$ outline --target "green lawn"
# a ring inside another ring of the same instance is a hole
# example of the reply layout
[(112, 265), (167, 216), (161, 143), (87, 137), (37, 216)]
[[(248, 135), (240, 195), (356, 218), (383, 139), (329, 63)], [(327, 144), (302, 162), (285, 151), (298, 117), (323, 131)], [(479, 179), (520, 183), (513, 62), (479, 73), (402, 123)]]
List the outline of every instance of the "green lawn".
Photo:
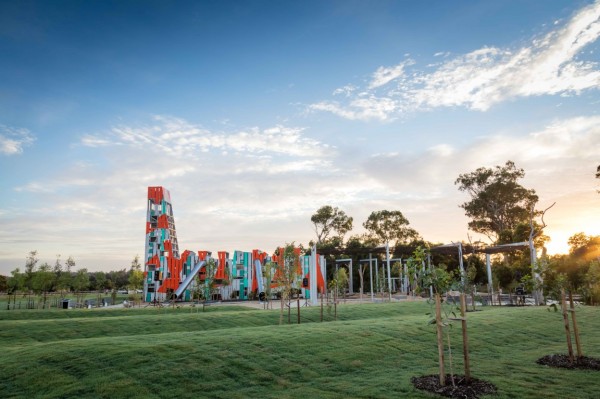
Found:
[[(429, 304), (414, 302), (388, 304), (347, 305), (338, 307), (338, 321), (319, 323), (319, 308), (302, 309), (302, 325), (279, 325), (279, 310), (256, 310), (231, 306), (211, 306), (204, 313), (188, 309), (156, 309), (27, 310), (0, 312), (0, 397), (154, 398), (167, 397), (252, 398), (256, 397), (299, 398), (429, 398), (433, 396), (414, 389), (409, 381), (412, 376), (435, 373), (437, 354), (434, 326), (428, 324)], [(545, 354), (566, 352), (561, 315), (542, 308), (487, 308), (469, 315), (472, 375), (493, 382), (499, 389), (498, 398), (597, 398), (600, 372), (559, 370), (537, 365), (534, 361)], [(586, 307), (579, 309), (578, 316), (585, 353), (600, 358), (600, 309)], [(452, 330), (454, 371), (462, 374), (462, 360), (460, 327), (455, 325)]]

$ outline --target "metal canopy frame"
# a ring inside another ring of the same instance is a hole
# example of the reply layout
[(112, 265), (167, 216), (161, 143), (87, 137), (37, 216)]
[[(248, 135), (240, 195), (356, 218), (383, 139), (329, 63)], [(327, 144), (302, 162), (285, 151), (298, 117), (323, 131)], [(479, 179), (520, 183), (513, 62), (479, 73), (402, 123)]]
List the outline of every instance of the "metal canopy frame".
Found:
[[(531, 242), (525, 241), (522, 242), (496, 245), (494, 246), (481, 248), (471, 245), (464, 245), (460, 242), (447, 244), (431, 248), (431, 252), (435, 252), (443, 254), (449, 254), (454, 251), (451, 248), (457, 247), (459, 252), (459, 261), (462, 280), (464, 284), (464, 271), (462, 255), (467, 253), (470, 254), (484, 253), (486, 257), (486, 267), (488, 282), (488, 289), (493, 298), (494, 293), (491, 266), (491, 255), (501, 253), (510, 253), (522, 250), (530, 250), (532, 259), (536, 259), (535, 250)], [(535, 298), (536, 304), (541, 302), (542, 293), (535, 292)], [(534, 269), (533, 272), (535, 279), (542, 279)], [(533, 263), (532, 267), (536, 266)]]

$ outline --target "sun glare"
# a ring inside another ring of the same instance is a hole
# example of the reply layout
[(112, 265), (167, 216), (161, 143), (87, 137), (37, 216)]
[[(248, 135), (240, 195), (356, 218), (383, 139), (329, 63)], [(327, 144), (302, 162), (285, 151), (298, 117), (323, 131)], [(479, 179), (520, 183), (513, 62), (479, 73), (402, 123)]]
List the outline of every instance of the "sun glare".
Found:
[(575, 226), (565, 232), (565, 230), (560, 230), (554, 231), (549, 228), (544, 231), (544, 233), (551, 237), (551, 241), (547, 242), (545, 246), (549, 255), (564, 254), (568, 254), (569, 250), (568, 239), (575, 234), (581, 232), (589, 236), (595, 236), (600, 235), (600, 227), (590, 223), (590, 225), (584, 226)]

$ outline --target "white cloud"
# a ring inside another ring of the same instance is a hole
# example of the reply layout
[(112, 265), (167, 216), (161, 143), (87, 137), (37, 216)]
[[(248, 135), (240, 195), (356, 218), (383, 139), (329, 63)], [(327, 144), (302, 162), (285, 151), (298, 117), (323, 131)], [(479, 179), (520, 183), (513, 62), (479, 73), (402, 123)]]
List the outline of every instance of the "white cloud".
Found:
[(99, 147), (108, 146), (114, 144), (114, 143), (107, 139), (104, 139), (96, 136), (90, 135), (85, 135), (81, 140), (81, 144), (88, 147)]
[(35, 141), (35, 137), (29, 130), (22, 128), (14, 128), (3, 125), (0, 125), (0, 153), (7, 155), (19, 154), (23, 152), (23, 148), (30, 145)]
[(451, 145), (445, 144), (440, 144), (429, 148), (429, 152), (433, 155), (435, 156), (446, 157), (450, 156), (454, 153), (454, 149)]
[(122, 145), (140, 148), (144, 148), (149, 151), (159, 151), (172, 156), (197, 156), (198, 152), (206, 152), (211, 150), (232, 151), (237, 153), (258, 154), (277, 154), (285, 156), (308, 157), (316, 157), (321, 156), (331, 149), (328, 145), (307, 137), (303, 136), (304, 129), (295, 127), (287, 127), (280, 125), (265, 129), (254, 127), (232, 133), (214, 133), (179, 118), (160, 116), (154, 116), (155, 124), (143, 126), (119, 126), (112, 128), (108, 134), (100, 135), (87, 135), (82, 138), (81, 144), (90, 147), (98, 147), (112, 145)]
[(309, 110), (320, 111), (327, 111), (350, 120), (359, 120), (366, 121), (375, 119), (378, 120), (389, 120), (393, 119), (392, 114), (398, 109), (398, 104), (394, 99), (377, 97), (372, 94), (367, 96), (354, 98), (350, 103), (348, 107), (345, 107), (336, 102), (322, 102), (309, 105)]
[[(484, 111), (498, 103), (516, 98), (546, 95), (576, 95), (585, 90), (600, 88), (600, 71), (596, 62), (579, 59), (586, 47), (595, 42), (600, 35), (600, 0), (581, 9), (562, 25), (554, 24), (553, 30), (530, 41), (529, 45), (514, 49), (493, 47), (483, 47), (466, 54), (450, 58), (440, 51), (433, 56), (445, 55), (444, 60), (441, 64), (432, 65), (436, 68), (432, 72), (415, 69), (413, 60), (406, 60), (395, 66), (377, 68), (364, 92), (351, 95), (346, 103), (323, 101), (310, 105), (309, 110), (326, 111), (348, 119), (377, 119), (383, 121), (394, 119), (399, 113), (441, 107), (451, 107), (460, 106), (475, 110)], [(379, 106), (385, 103), (386, 107), (376, 107), (377, 112), (370, 112), (374, 98)], [(370, 104), (365, 104), (365, 97)]]
[(379, 67), (373, 74), (371, 82), (369, 84), (369, 89), (374, 89), (386, 85), (392, 81), (404, 76), (405, 66), (414, 64), (414, 61), (410, 60), (404, 62), (392, 67)]
[(342, 94), (348, 97), (356, 90), (357, 90), (357, 87), (353, 85), (349, 84), (337, 89), (331, 94), (335, 95), (333, 96)]

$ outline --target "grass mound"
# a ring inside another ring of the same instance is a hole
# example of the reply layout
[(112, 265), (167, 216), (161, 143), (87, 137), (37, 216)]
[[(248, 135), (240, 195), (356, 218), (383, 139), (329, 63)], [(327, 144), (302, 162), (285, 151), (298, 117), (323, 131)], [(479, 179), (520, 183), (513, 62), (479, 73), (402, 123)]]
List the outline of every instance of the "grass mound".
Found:
[[(0, 312), (0, 398), (40, 397), (45, 398), (116, 398), (208, 397), (215, 398), (298, 398), (302, 397), (345, 398), (431, 398), (431, 394), (415, 388), (410, 381), (412, 377), (435, 374), (437, 370), (437, 353), (435, 328), (428, 324), (430, 307), (422, 301), (386, 304), (345, 305), (338, 307), (338, 321), (326, 310), (321, 324), (319, 307), (301, 308), (301, 324), (279, 325), (279, 310), (238, 309), (226, 306), (212, 306), (203, 313), (191, 308), (94, 310)], [(472, 373), (498, 387), (497, 398), (538, 398), (542, 386), (545, 398), (596, 398), (596, 373), (537, 367), (533, 362), (545, 353), (556, 353), (563, 349), (563, 320), (542, 308), (487, 308), (468, 316)], [(583, 345), (591, 352), (600, 346), (600, 309), (583, 307), (578, 314)], [(454, 328), (450, 333), (453, 344), (453, 365), (455, 374), (462, 369), (461, 338)]]

